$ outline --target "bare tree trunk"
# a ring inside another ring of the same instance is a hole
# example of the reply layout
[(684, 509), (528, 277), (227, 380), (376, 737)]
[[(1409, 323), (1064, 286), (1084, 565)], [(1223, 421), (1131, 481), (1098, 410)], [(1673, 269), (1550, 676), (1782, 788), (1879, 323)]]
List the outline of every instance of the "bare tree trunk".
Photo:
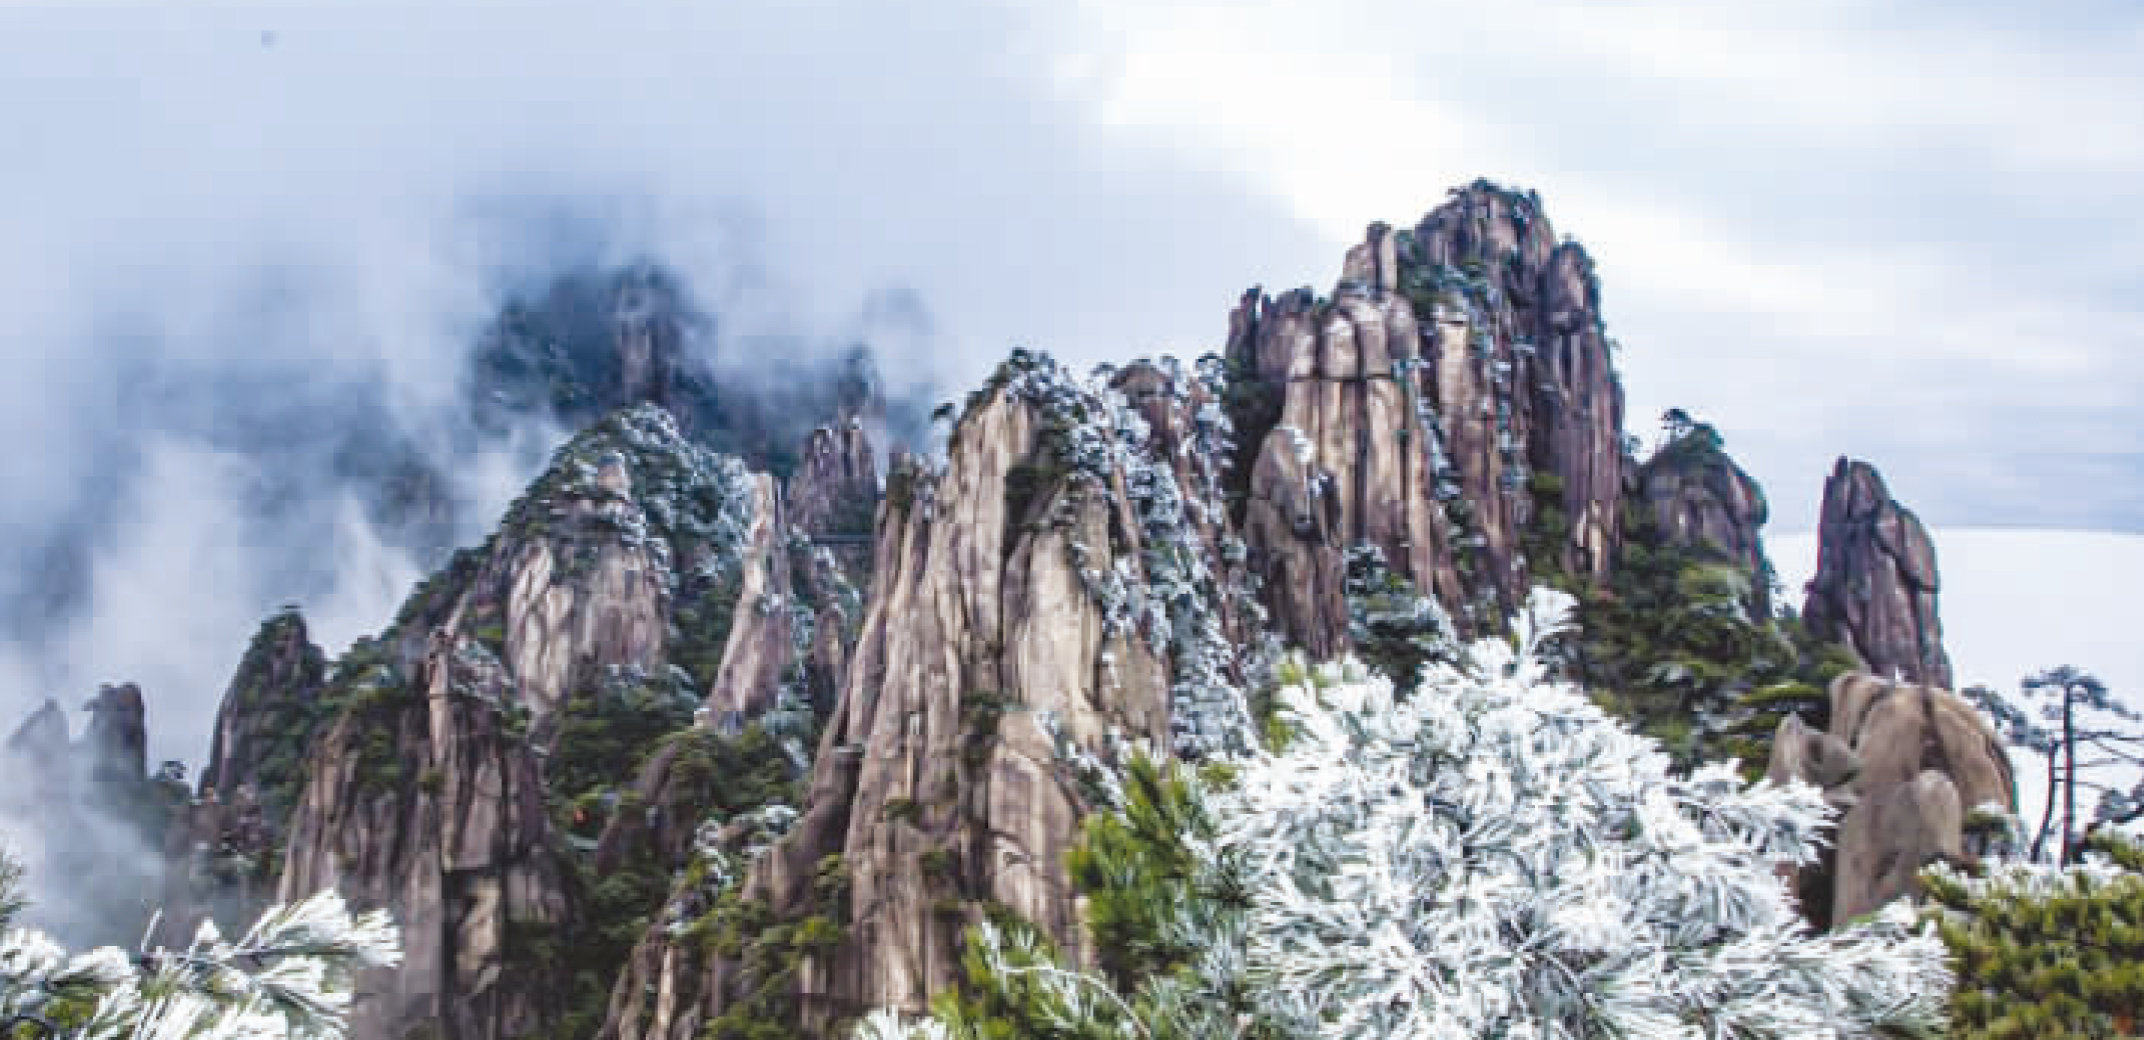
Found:
[(2073, 710), (2074, 699), (2072, 685), (2065, 684), (2063, 696), (2063, 748), (2065, 753), (2066, 773), (2064, 781), (2064, 806), (2061, 865), (2069, 865), (2074, 857), (2072, 836), (2076, 829), (2075, 803), (2076, 783), (2076, 743), (2074, 731)]
[(2058, 747), (2048, 749), (2047, 768), (2046, 797), (2043, 812), (2043, 816), (2036, 833), (2029, 858), (2034, 862), (2040, 862), (2046, 840), (2051, 826), (2056, 803), (2057, 787), (2057, 768), (2058, 756), (2062, 749)]

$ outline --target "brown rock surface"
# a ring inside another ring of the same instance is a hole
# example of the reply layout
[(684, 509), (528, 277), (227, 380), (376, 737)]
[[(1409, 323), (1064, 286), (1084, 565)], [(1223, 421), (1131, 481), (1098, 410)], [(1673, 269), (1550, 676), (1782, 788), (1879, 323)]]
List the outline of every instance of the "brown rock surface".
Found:
[(1768, 518), (1768, 505), (1760, 486), (1728, 456), (1709, 427), (1700, 426), (1653, 454), (1635, 473), (1633, 485), (1650, 514), (1655, 531), (1664, 544), (1706, 549), (1751, 576), (1751, 616), (1766, 617), (1771, 613), (1769, 582), (1764, 579), (1772, 572), (1763, 549), (1761, 528)]
[(786, 525), (779, 488), (772, 476), (756, 475), (753, 479), (751, 518), (742, 568), (742, 584), (721, 664), (706, 702), (712, 724), (730, 733), (776, 703), (784, 674), (795, 656), (792, 578)]
[[(821, 741), (805, 813), (789, 836), (754, 863), (744, 894), (784, 920), (842, 909), (843, 943), (801, 962), (795, 984), (804, 1031), (819, 1036), (840, 1020), (882, 1005), (918, 1010), (957, 976), (959, 931), (992, 902), (1035, 922), (1076, 957), (1088, 956), (1063, 858), (1089, 805), (1070, 755), (1113, 756), (1117, 736), (1161, 746), (1171, 738), (1171, 694), (1206, 649), (1177, 645), (1137, 607), (1171, 579), (1192, 582), (1218, 598), (1211, 573), (1150, 573), (1147, 562), (1181, 555), (1144, 553), (1156, 537), (1204, 564), (1213, 555), (1182, 495), (1172, 492), (1176, 469), (1148, 452), (1186, 418), (1165, 414), (1191, 398), (1137, 377), (1123, 410), (1166, 420), (1126, 426), (1120, 452), (1087, 439), (1099, 414), (1125, 414), (1045, 363), (1009, 374), (960, 421), (942, 471), (897, 461), (877, 537), (874, 581), (839, 703)], [(606, 1036), (686, 1040), (741, 998), (736, 964), (700, 956), (658, 928), (642, 944), (616, 990)], [(820, 902), (820, 871), (838, 863), (849, 885), (842, 908)]]
[(860, 420), (850, 420), (834, 428), (822, 427), (813, 431), (804, 443), (800, 462), (786, 489), (789, 522), (811, 536), (833, 535), (869, 538), (879, 491), (876, 455)]
[(275, 816), (289, 809), (287, 789), (296, 785), (298, 770), (325, 720), (319, 700), (326, 684), (326, 656), (310, 640), (305, 620), (292, 608), (267, 619), (253, 639), (219, 705), (209, 757), (199, 776), (199, 789), (204, 797), (236, 793), (245, 787), (275, 795)]
[(1879, 473), (1868, 463), (1841, 458), (1826, 484), (1821, 520), (1818, 571), (1808, 586), (1804, 617), (1813, 635), (1849, 645), (1872, 672), (1911, 682), (1947, 687), (1952, 683), (1951, 665), (1943, 644), (1937, 605), (1939, 581), (1933, 542), (1917, 517), (1891, 497)]
[[(1457, 619), (1492, 626), (1522, 596), (1533, 567), (1546, 565), (1596, 581), (1605, 574), (1617, 544), (1623, 467), (1622, 394), (1601, 327), (1590, 261), (1577, 245), (1557, 242), (1535, 199), (1477, 181), (1406, 232), (1375, 225), (1350, 253), (1330, 302), (1302, 289), (1271, 298), (1253, 290), (1232, 314), (1227, 354), (1236, 379), (1254, 384), (1271, 407), (1239, 407), (1239, 433), (1258, 445), (1247, 478), (1242, 531), (1283, 635), (1317, 654), (1335, 653), (1346, 642), (1340, 559), (1354, 544), (1375, 544), (1397, 572), (1440, 600)], [(1544, 506), (1553, 506), (1566, 521), (1552, 561), (1525, 561), (1521, 537)], [(1535, 486), (1535, 472), (1555, 476), (1549, 499)]]
[(545, 812), (540, 766), (532, 749), (508, 728), (503, 710), (511, 701), (513, 680), (490, 652), (443, 629), (436, 632), (407, 689), (387, 692), (352, 710), (326, 735), (295, 814), (278, 898), (291, 901), (333, 887), (358, 905), (388, 907), (400, 927), (405, 959), (400, 967), (363, 981), (351, 1031), (355, 1037), (406, 1037), (428, 1030), (456, 1039), (531, 1036), (554, 1014), (564, 980), (514, 968), (513, 945), (558, 929), (574, 912), (569, 870)]
[(387, 906), (403, 929), (405, 964), (367, 981), (352, 1035), (359, 1040), (432, 1035), (463, 1039), (530, 1036), (555, 1024), (569, 988), (557, 958), (583, 921), (569, 852), (545, 802), (573, 711), (603, 712), (612, 689), (645, 689), (656, 704), (690, 695), (692, 675), (673, 655), (723, 634), (682, 627), (680, 619), (716, 617), (731, 608), (756, 510), (771, 501), (771, 483), (751, 480), (739, 464), (685, 443), (668, 414), (646, 406), (611, 417), (562, 448), (550, 469), (510, 511), (502, 531), (420, 586), (387, 634), (358, 644), (336, 666), (333, 694), (347, 707), (315, 752), (290, 826), (279, 890), (286, 899), (334, 885), (357, 904)]
[(1792, 716), (1783, 723), (1774, 744), (1771, 777), (1795, 776), (1825, 788), (1830, 799), (1845, 807), (1829, 869), (1832, 895), (1828, 920), (1836, 926), (1915, 891), (1920, 869), (1939, 859), (1963, 862), (1968, 856), (1963, 833), (1964, 813), (1989, 803), (2015, 813), (2012, 767), (1997, 735), (1973, 707), (1948, 690), (1896, 682), (1864, 673), (1849, 673), (1834, 680), (1830, 688), (1831, 725), (1827, 734), (1814, 734)]

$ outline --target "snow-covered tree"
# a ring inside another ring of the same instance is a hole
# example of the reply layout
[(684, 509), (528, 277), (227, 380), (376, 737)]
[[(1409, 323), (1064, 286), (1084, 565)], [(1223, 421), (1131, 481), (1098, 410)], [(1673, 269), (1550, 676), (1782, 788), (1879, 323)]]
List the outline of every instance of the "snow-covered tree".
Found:
[(1417, 695), (1401, 699), (1383, 677), (1338, 665), (1282, 692), (1283, 715), (1295, 732), (1284, 752), (1245, 758), (1233, 785), (1213, 795), (1220, 858), (1238, 862), (1251, 903), (1247, 962), (1269, 996), (1264, 1011), (1294, 1036), (1833, 1037), (1939, 1025), (1948, 982), (1941, 943), (1899, 907), (1867, 924), (1821, 936), (1809, 935), (1774, 869), (1810, 862), (1830, 810), (1809, 786), (1744, 785), (1732, 764), (1710, 764), (1676, 777), (1656, 743), (1624, 729), (1574, 687), (1553, 680), (1538, 651), (1567, 621), (1569, 598), (1538, 591), (1514, 625), (1515, 642), (1479, 640), (1456, 662), (1426, 665)]
[(397, 932), (384, 910), (352, 916), (337, 892), (325, 891), (298, 903), (270, 908), (242, 938), (228, 941), (207, 923), (184, 949), (147, 948), (133, 955), (111, 946), (72, 956), (47, 934), (14, 923), (23, 909), (20, 867), (0, 856), (0, 1035), (48, 1040), (224, 1040), (327, 1040), (343, 1036), (354, 974), (360, 970), (397, 964), (401, 957)]
[[(1709, 765), (1679, 777), (1655, 742), (1630, 732), (1571, 686), (1553, 681), (1540, 650), (1567, 620), (1569, 598), (1538, 591), (1514, 626), (1515, 640), (1486, 639), (1424, 669), (1416, 692), (1402, 697), (1388, 680), (1352, 662), (1300, 669), (1278, 697), (1287, 740), (1226, 763), (1226, 779), (1176, 768), (1200, 802), (1182, 846), (1198, 866), (1152, 898), (1169, 909), (1142, 940), (1143, 976), (1105, 979), (1069, 969), (1026, 930), (994, 924), (971, 933), (969, 980), (981, 997), (942, 1004), (928, 1027), (877, 1018), (879, 1035), (1028, 1036), (1177, 1038), (1270, 1037), (1570, 1038), (1837, 1038), (1938, 1032), (1950, 983), (1943, 943), (1902, 904), (1837, 933), (1810, 934), (1776, 872), (1811, 860), (1830, 811), (1814, 788), (1743, 783), (1730, 764)], [(1172, 855), (1139, 856), (1167, 874)], [(1116, 931), (1140, 916), (1117, 910)], [(1134, 869), (1117, 883), (1147, 885)], [(973, 1018), (977, 1006), (1001, 1024)], [(1158, 830), (1133, 820), (1130, 833)]]

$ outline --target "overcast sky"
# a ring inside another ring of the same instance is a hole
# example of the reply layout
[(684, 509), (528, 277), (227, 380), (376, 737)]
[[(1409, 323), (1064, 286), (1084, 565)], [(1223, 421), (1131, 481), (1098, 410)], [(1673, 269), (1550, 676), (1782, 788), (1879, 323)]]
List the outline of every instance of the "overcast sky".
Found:
[[(965, 385), (1016, 343), (1085, 361), (1216, 348), (1243, 287), (1330, 286), (1344, 248), (1374, 219), (1408, 223), (1477, 174), (1540, 191), (1555, 227), (1593, 249), (1639, 432), (1671, 403), (1716, 423), (1772, 496), (1775, 531), (1812, 526), (1822, 478), (1838, 453), (1867, 457), (1931, 524), (2143, 531), (2144, 391), (2144, 14), (2133, 4), (1367, 2), (1047, 4), (677, 0), (275, 4), (0, 0), (0, 437), (0, 536), (14, 541), (89, 510), (117, 522), (101, 543), (96, 611), (64, 640), (0, 658), (4, 705), (133, 677), (197, 731), (255, 622), (289, 587), (254, 564), (257, 538), (229, 515), (244, 466), (178, 423), (135, 413), (114, 388), (142, 370), (247, 374), (303, 396), (376, 383), (412, 415), (443, 405), (467, 341), (515, 277), (573, 259), (651, 252), (683, 268), (737, 336), (760, 330), (837, 339), (889, 291), (913, 292), (930, 321), (895, 367)], [(411, 573), (341, 522), (305, 536), (362, 563), (321, 608), (330, 643), (379, 626)], [(101, 442), (136, 444), (124, 477), (88, 496)]]

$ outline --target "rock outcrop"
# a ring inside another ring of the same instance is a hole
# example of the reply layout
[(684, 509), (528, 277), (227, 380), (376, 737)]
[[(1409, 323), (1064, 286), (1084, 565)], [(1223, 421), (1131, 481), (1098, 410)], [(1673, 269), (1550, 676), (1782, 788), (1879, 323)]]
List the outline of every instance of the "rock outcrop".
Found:
[(1872, 672), (1909, 682), (1948, 688), (1952, 683), (1951, 663), (1943, 645), (1937, 606), (1939, 579), (1933, 542), (1917, 517), (1891, 497), (1878, 471), (1867, 463), (1841, 457), (1826, 485), (1820, 524), (1818, 571), (1808, 586), (1804, 617), (1813, 635), (1849, 645)]
[(1824, 919), (1837, 926), (1916, 890), (1919, 871), (1939, 859), (1963, 864), (1971, 858), (1964, 831), (1968, 812), (1988, 805), (2013, 815), (2016, 810), (2012, 766), (1998, 736), (1974, 708), (1951, 691), (1850, 672), (1830, 684), (1830, 730), (1818, 735), (1790, 716), (1775, 737), (1770, 775), (1776, 780), (1794, 776), (1824, 788), (1829, 799), (1844, 808), (1834, 849), (1825, 866), (1831, 898)]
[(186, 795), (181, 784), (147, 772), (147, 703), (138, 684), (104, 684), (82, 707), (89, 717), (79, 736), (71, 734), (66, 715), (56, 702), (48, 699), (19, 726), (0, 751), (0, 837), (29, 877), (45, 882), (28, 912), (30, 919), (78, 944), (138, 943), (155, 910), (167, 869), (159, 853), (167, 822)]
[(812, 537), (847, 537), (869, 542), (880, 488), (876, 455), (860, 419), (852, 419), (835, 426), (816, 428), (805, 441), (797, 470), (788, 483), (786, 494), (790, 523)]
[[(874, 581), (839, 703), (820, 742), (804, 814), (786, 838), (754, 861), (740, 901), (727, 906), (689, 884), (673, 897), (672, 925), (651, 930), (616, 988), (605, 1037), (676, 1040), (698, 1036), (718, 1018), (782, 1007), (811, 1036), (878, 1005), (919, 1010), (957, 976), (960, 931), (990, 905), (1034, 922), (1078, 957), (1088, 955), (1063, 857), (1094, 797), (1085, 763), (1113, 758), (1130, 742), (1194, 752), (1244, 738), (1249, 719), (1218, 674), (1239, 664), (1211, 606), (1228, 598), (1212, 566), (1217, 550), (1200, 532), (1172, 459), (1157, 457), (1150, 405), (1180, 398), (1169, 390), (1135, 408), (1117, 388), (1077, 382), (1049, 362), (1018, 355), (958, 424), (942, 470), (904, 459), (895, 465), (878, 527)], [(775, 971), (750, 950), (727, 954), (680, 938), (747, 912), (788, 932), (834, 937)], [(698, 924), (684, 917), (711, 906)]]
[(371, 983), (353, 1018), (353, 1037), (527, 1037), (558, 1017), (565, 981), (516, 947), (564, 930), (576, 906), (571, 869), (548, 820), (541, 769), (533, 748), (512, 730), (513, 676), (480, 645), (443, 628), (436, 631), (405, 685), (372, 689), (327, 733), (295, 812), (279, 898), (290, 901), (332, 887), (359, 905), (393, 908), (406, 955), (403, 965)]
[(798, 619), (793, 612), (788, 529), (779, 485), (772, 476), (756, 475), (752, 481), (752, 520), (747, 532), (738, 605), (721, 662), (705, 706), (718, 728), (734, 733), (747, 718), (758, 715), (777, 703), (784, 677), (797, 653), (794, 636)]
[[(1341, 559), (1355, 544), (1375, 545), (1394, 569), (1466, 622), (1493, 626), (1523, 594), (1530, 575), (1552, 569), (1594, 580), (1605, 574), (1617, 545), (1623, 469), (1622, 394), (1602, 325), (1590, 260), (1578, 245), (1558, 243), (1536, 199), (1477, 181), (1407, 231), (1376, 224), (1349, 255), (1330, 301), (1302, 288), (1273, 298), (1253, 290), (1232, 315), (1228, 342), (1237, 428), (1258, 445), (1243, 490), (1243, 534), (1284, 636), (1321, 655), (1345, 646)], [(1541, 559), (1527, 560), (1527, 537), (1546, 522), (1555, 529), (1534, 543)]]
[(644, 405), (606, 419), (561, 449), (547, 473), (510, 509), (501, 531), (419, 587), (393, 626), (377, 640), (361, 640), (336, 666), (326, 694), (341, 711), (314, 754), (289, 829), (279, 893), (289, 899), (332, 885), (359, 903), (391, 908), (403, 930), (405, 963), (367, 982), (352, 1035), (362, 1040), (427, 1035), (459, 1040), (530, 1035), (558, 1023), (569, 991), (568, 953), (594, 924), (579, 913), (588, 898), (557, 812), (624, 780), (634, 755), (667, 730), (689, 725), (701, 686), (717, 673), (755, 510), (754, 482), (739, 463), (690, 444), (665, 411)]
[(703, 309), (674, 273), (658, 266), (639, 264), (618, 269), (571, 271), (535, 293), (512, 300), (478, 343), (464, 391), (478, 426), (490, 434), (505, 433), (537, 416), (568, 430), (582, 429), (619, 409), (650, 403), (670, 412), (684, 436), (706, 448), (742, 458), (750, 467), (785, 479), (808, 461), (795, 450), (817, 426), (858, 421), (879, 429), (895, 418), (905, 427), (915, 402), (889, 399), (867, 346), (832, 351), (821, 344), (793, 343), (748, 357), (721, 357), (716, 316)]
[(146, 709), (141, 689), (134, 683), (102, 686), (88, 706), (90, 719), (81, 743), (89, 761), (90, 776), (99, 782), (138, 783), (147, 776), (147, 742)]
[(312, 643), (303, 615), (295, 607), (282, 610), (264, 622), (248, 647), (219, 705), (209, 758), (199, 775), (199, 790), (205, 802), (235, 801), (248, 791), (268, 805), (270, 815), (279, 819), (294, 803), (304, 763), (314, 741), (332, 720), (331, 707), (322, 700), (327, 683), (327, 660), (321, 649)]
[(199, 776), (198, 797), (176, 814), (163, 840), (167, 865), (164, 900), (166, 941), (177, 943), (189, 939), (203, 917), (211, 917), (228, 930), (253, 920), (274, 895), (287, 822), (298, 800), (310, 757), (338, 714), (339, 706), (328, 699), (327, 657), (311, 640), (302, 613), (287, 606), (263, 622), (250, 643), (219, 706), (208, 760)]
[(1769, 577), (1772, 571), (1763, 549), (1761, 528), (1768, 518), (1768, 505), (1760, 486), (1727, 455), (1712, 428), (1700, 424), (1664, 446), (1634, 471), (1633, 492), (1649, 515), (1653, 534), (1661, 543), (1703, 550), (1751, 576), (1750, 616), (1767, 618), (1771, 612)]

